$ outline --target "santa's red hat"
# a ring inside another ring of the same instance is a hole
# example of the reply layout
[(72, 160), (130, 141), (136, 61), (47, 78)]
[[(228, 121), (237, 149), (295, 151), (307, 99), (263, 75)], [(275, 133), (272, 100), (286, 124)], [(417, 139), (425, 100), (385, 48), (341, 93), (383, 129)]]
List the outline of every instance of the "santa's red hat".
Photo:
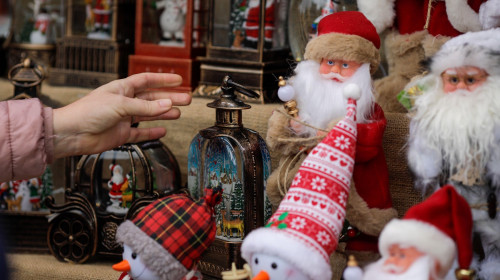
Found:
[(380, 60), (379, 47), (380, 49), (380, 39), (374, 26), (361, 12), (353, 11), (347, 11), (345, 12), (337, 12), (324, 17), (320, 21), (318, 25), (318, 32), (317, 37), (311, 40), (306, 46), (304, 58), (314, 60), (320, 63), (323, 58), (328, 59), (338, 59), (363, 63), (369, 63), (372, 74), (377, 70)]
[(382, 256), (389, 256), (388, 250), (391, 245), (396, 244), (409, 247), (411, 246), (439, 261), (442, 277), (448, 272), (452, 265), (455, 258), (457, 258), (460, 269), (468, 269), (471, 263), (472, 257), (472, 228), (473, 224), (471, 210), (466, 200), (460, 195), (455, 190), (450, 184), (441, 188), (423, 202), (414, 206), (408, 210), (403, 219), (395, 219), (388, 223), (383, 230), (379, 238), (379, 249)]
[(500, 76), (500, 28), (496, 28), (488, 30), (476, 32), (469, 32), (451, 39), (444, 44), (440, 49), (432, 58), (430, 66), (431, 70), (434, 74), (439, 75), (446, 69), (464, 66), (474, 66), (485, 70), (489, 75)]
[[(266, 227), (254, 230), (244, 239), (241, 250), (242, 256), (247, 262), (251, 262), (253, 254), (259, 253), (271, 255), (286, 261), (300, 270), (311, 279), (322, 280), (331, 280), (331, 272), (329, 258), (336, 248), (343, 225), (346, 206), (354, 164), (357, 130), (355, 119), (356, 111), (356, 99), (349, 99), (346, 117), (337, 124), (328, 134), (308, 155), (301, 165), (298, 172), (295, 176), (290, 188), (277, 210), (270, 219)], [(359, 98), (359, 89), (355, 86), (358, 90), (353, 97)], [(348, 90), (353, 85), (347, 85)]]

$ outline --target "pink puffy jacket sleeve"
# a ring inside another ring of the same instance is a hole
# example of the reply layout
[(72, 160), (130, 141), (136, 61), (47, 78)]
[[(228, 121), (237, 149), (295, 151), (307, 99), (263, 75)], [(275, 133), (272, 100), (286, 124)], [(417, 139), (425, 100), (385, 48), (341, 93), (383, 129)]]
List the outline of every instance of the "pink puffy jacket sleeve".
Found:
[(53, 117), (52, 108), (44, 107), (39, 99), (33, 98), (34, 99), (14, 100), (0, 102), (0, 182), (4, 182), (15, 179), (27, 179), (39, 176), (43, 173), (47, 164), (52, 163), (53, 149)]

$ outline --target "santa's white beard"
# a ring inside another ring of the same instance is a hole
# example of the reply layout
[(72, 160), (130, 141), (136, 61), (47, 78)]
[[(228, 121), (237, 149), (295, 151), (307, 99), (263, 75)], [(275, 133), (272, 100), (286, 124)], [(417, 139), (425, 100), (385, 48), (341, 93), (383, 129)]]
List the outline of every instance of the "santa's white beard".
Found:
[[(357, 103), (357, 121), (361, 123), (368, 122), (373, 109), (374, 97), (372, 91), (372, 82), (369, 68), (370, 64), (364, 64), (356, 71), (354, 75), (342, 82), (338, 82), (322, 77), (319, 71), (320, 64), (312, 60), (306, 60), (298, 64), (295, 70), (296, 75), (290, 80), (290, 84), (294, 87), (295, 97), (299, 111), (300, 120), (305, 122), (317, 128), (326, 129), (330, 122), (344, 117), (346, 113), (347, 100), (343, 95), (343, 87), (350, 83), (355, 83), (361, 88), (361, 96)], [(314, 136), (316, 132), (314, 129), (306, 129), (307, 136)]]
[(460, 90), (450, 93), (443, 93), (441, 77), (437, 75), (429, 75), (418, 83), (425, 88), (425, 93), (417, 98), (415, 102), (416, 113), (412, 121), (411, 141), (418, 139), (426, 144), (427, 148), (441, 152), (445, 163), (444, 169), (451, 174), (462, 169), (466, 171), (463, 175), (467, 174), (468, 167), (473, 166), (483, 171), (489, 158), (494, 138), (494, 126), (500, 123), (500, 99), (497, 95), (500, 84), (498, 77), (489, 77), (485, 83), (473, 92)]
[(120, 184), (124, 182), (124, 177), (123, 175), (118, 173), (114, 173), (112, 177), (111, 176), (111, 181), (115, 184)]
[(389, 272), (384, 266), (384, 262), (386, 261), (386, 258), (383, 258), (374, 263), (367, 266), (364, 273), (363, 280), (427, 280), (431, 279), (436, 280), (440, 280), (444, 278), (436, 276), (434, 262), (431, 257), (426, 255), (421, 257), (414, 262), (405, 272), (397, 274)]

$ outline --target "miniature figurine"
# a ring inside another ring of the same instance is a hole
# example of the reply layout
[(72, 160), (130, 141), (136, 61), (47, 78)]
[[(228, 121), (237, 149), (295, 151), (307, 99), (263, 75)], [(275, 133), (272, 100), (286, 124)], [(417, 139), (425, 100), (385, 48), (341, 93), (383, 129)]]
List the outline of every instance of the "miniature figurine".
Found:
[(421, 88), (422, 94), (416, 97), (412, 114), (408, 147), (408, 163), (415, 176), (415, 185), (425, 196), (430, 191), (434, 191), (444, 184), (451, 184), (468, 201), (473, 213), (475, 226), (474, 230), (480, 237), (485, 257), (481, 260), (479, 254), (477, 261), (479, 265), (478, 274), (481, 279), (494, 279), (500, 276), (500, 217), (497, 213), (498, 206), (497, 199), (500, 194), (500, 106), (497, 89), (500, 88), (500, 52), (500, 29), (492, 29), (484, 31), (467, 33), (451, 39), (431, 58), (429, 74), (414, 83)]
[(40, 8), (39, 12), (35, 17), (35, 21), (34, 30), (31, 32), (30, 37), (30, 42), (33, 44), (45, 44), (49, 43), (49, 37), (47, 33), (48, 33), (49, 27), (51, 23), (51, 17), (45, 8), (41, 7), (43, 8)]
[[(88, 38), (95, 39), (100, 39), (105, 40), (110, 38), (110, 21), (112, 9), (111, 6), (113, 0), (96, 0), (96, 3), (93, 9), (94, 28), (92, 32), (88, 33)], [(86, 21), (89, 20), (89, 13), (87, 15)]]
[[(402, 219), (395, 219), (388, 223), (380, 235), (379, 246), (382, 258), (376, 262), (366, 267), (363, 279), (370, 280), (383, 280), (394, 279), (405, 280), (418, 279), (427, 280), (452, 279), (472, 280), (474, 273), (469, 267), (471, 263), (473, 254), (472, 245), (472, 229), (473, 225), (471, 212), (466, 200), (456, 192), (452, 186), (447, 185), (441, 188), (426, 200), (410, 208)], [(457, 278), (446, 276), (455, 274)], [(458, 263), (458, 269), (453, 269)], [(344, 280), (354, 280), (349, 277)], [(487, 279), (498, 279), (496, 278), (483, 278)]]
[(287, 194), (265, 227), (251, 231), (244, 240), (241, 248), (242, 256), (250, 266), (253, 276), (264, 275), (261, 279), (280, 280), (329, 280), (333, 277), (330, 265), (330, 255), (335, 251), (343, 226), (354, 164), (357, 141), (356, 114), (356, 100), (360, 95), (360, 88), (353, 83), (345, 87), (345, 97), (349, 98), (346, 115), (308, 155), (301, 165)]
[(133, 220), (127, 220), (119, 226), (116, 235), (116, 240), (124, 246), (123, 261), (114, 265), (113, 269), (123, 272), (120, 279), (145, 280), (171, 279), (192, 280), (201, 279), (201, 275), (196, 269), (196, 265), (202, 254), (215, 238), (215, 229), (214, 206), (221, 201), (222, 189), (215, 189), (208, 189), (204, 198), (196, 202), (186, 194), (175, 194), (156, 200), (139, 212)]
[(500, 26), (500, 0), (444, 0), (440, 1), (432, 0), (357, 0), (358, 7), (375, 26), (380, 35), (387, 29), (385, 43), (385, 53), (388, 64), (388, 75), (376, 80), (375, 83), (376, 100), (386, 112), (406, 112), (405, 108), (399, 103), (396, 97), (401, 90), (410, 82), (413, 77), (421, 75), (425, 70), (420, 63), (435, 54), (446, 41), (461, 34), (468, 32), (484, 30)]
[[(361, 96), (358, 102), (357, 118), (358, 142), (353, 178), (354, 182), (350, 192), (347, 210), (347, 219), (352, 228), (353, 233), (345, 242), (347, 253), (340, 253), (333, 258), (334, 271), (340, 274), (346, 264), (346, 254), (354, 254), (358, 259), (378, 259), (377, 237), (387, 222), (398, 215), (393, 207), (389, 190), (388, 171), (382, 144), (382, 139), (386, 124), (384, 113), (374, 100), (370, 73), (374, 73), (378, 67), (380, 39), (373, 25), (359, 12), (338, 12), (325, 16), (318, 25), (318, 36), (307, 44), (305, 54), (306, 60), (298, 63), (293, 76), (287, 80), (287, 84), (279, 88), (278, 95), (284, 101), (296, 101), (296, 111), (292, 107), (290, 113), (275, 109), (269, 121), (266, 142), (279, 160), (279, 165), (268, 178), (266, 190), (270, 201), (276, 207), (286, 194), (301, 163), (304, 159), (329, 130), (346, 112), (346, 102), (341, 91), (350, 83), (356, 83), (361, 89)], [(339, 251), (344, 250), (339, 245)]]
[(108, 188), (110, 189), (109, 194), (111, 205), (107, 206), (106, 210), (111, 213), (124, 214), (128, 211), (129, 208), (121, 207), (123, 191), (125, 191), (128, 187), (129, 181), (127, 177), (123, 175), (123, 167), (118, 164), (110, 164), (109, 168), (112, 173), (112, 177), (108, 182)]
[(158, 10), (159, 9), (163, 9), (162, 13), (159, 20), (162, 33), (162, 38), (160, 42), (160, 45), (172, 44), (173, 39), (179, 43), (183, 43), (184, 39), (184, 29), (186, 22), (187, 4), (187, 0), (162, 0), (155, 3)]
[(85, 28), (87, 32), (90, 32), (94, 30), (94, 23), (95, 19), (94, 12), (92, 8), (92, 4), (93, 0), (85, 0), (85, 7), (86, 15), (85, 24)]
[[(245, 12), (245, 21), (243, 26), (245, 33), (245, 38), (243, 44), (245, 47), (252, 48), (257, 48), (257, 43), (259, 38), (260, 18), (260, 14), (261, 10), (260, 5), (260, 0), (249, 0)], [(275, 5), (274, 0), (267, 0), (266, 2), (264, 34), (264, 48), (271, 48), (272, 46), (273, 33), (275, 28), (274, 24), (275, 18)]]

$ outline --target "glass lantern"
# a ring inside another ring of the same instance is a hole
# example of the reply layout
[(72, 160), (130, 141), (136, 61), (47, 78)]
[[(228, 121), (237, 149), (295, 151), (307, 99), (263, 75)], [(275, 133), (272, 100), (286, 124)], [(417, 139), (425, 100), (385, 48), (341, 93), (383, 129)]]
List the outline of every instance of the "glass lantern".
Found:
[(122, 248), (115, 240), (116, 229), (126, 219), (132, 218), (146, 205), (158, 198), (175, 192), (182, 191), (181, 184), (180, 169), (174, 156), (169, 149), (158, 140), (132, 144), (127, 144), (99, 154), (85, 155), (80, 158), (74, 172), (74, 185), (67, 189), (65, 197), (65, 202), (61, 205), (56, 204), (53, 199), (48, 199), (47, 203), (52, 213), (49, 221), (48, 238), (49, 248), (52, 254), (61, 261), (69, 261), (77, 263), (82, 263), (96, 254), (121, 256)]
[(64, 33), (65, 23), (65, 0), (19, 0), (15, 1), (11, 1), (11, 9), (13, 13), (9, 40), (8, 45), (8, 69), (21, 62), (25, 58), (30, 58), (45, 67), (50, 67), (54, 65), (55, 59), (55, 44), (57, 39), (62, 37)]
[(257, 97), (256, 93), (243, 87), (226, 77), (221, 87), (222, 93), (218, 99), (206, 106), (216, 109), (216, 122), (214, 126), (201, 130), (194, 138), (190, 144), (188, 158), (188, 189), (193, 197), (198, 198), (203, 196), (206, 189), (220, 186), (223, 190), (223, 200), (216, 208), (216, 223), (217, 227), (216, 238), (212, 246), (208, 248), (199, 265), (202, 272), (215, 277), (220, 277), (220, 273), (231, 268), (231, 263), (235, 262), (240, 268), (244, 262), (240, 257), (239, 248), (243, 239), (251, 230), (263, 226), (271, 215), (272, 209), (265, 193), (265, 183), (271, 171), (270, 161), (270, 154), (264, 141), (257, 132), (244, 127), (242, 123), (242, 110), (251, 108), (236, 97), (235, 90), (253, 98)]
[(67, 85), (94, 88), (120, 78), (126, 77), (128, 69), (128, 56), (133, 53), (135, 10), (135, 0), (67, 0), (68, 4), (67, 15), (67, 23), (65, 36), (57, 42), (57, 51), (55, 67), (50, 69), (49, 82), (54, 85)]
[(217, 97), (220, 91), (219, 83), (229, 71), (233, 78), (243, 83), (250, 89), (260, 94), (258, 98), (253, 100), (243, 95), (239, 96), (251, 102), (272, 102), (278, 100), (276, 95), (277, 87), (277, 76), (285, 76), (289, 69), (288, 59), (290, 55), (287, 36), (287, 17), (289, 4), (289, 0), (210, 0), (210, 16), (209, 33), (206, 57), (201, 57), (201, 79), (199, 85), (193, 94), (200, 96)]
[(136, 6), (135, 54), (129, 57), (129, 75), (144, 72), (160, 72), (175, 73), (183, 76), (183, 83), (178, 87), (171, 90), (182, 92), (191, 92), (199, 81), (199, 64), (194, 58), (205, 55), (205, 50), (207, 38), (208, 14), (209, 4), (207, 0), (138, 0)]

